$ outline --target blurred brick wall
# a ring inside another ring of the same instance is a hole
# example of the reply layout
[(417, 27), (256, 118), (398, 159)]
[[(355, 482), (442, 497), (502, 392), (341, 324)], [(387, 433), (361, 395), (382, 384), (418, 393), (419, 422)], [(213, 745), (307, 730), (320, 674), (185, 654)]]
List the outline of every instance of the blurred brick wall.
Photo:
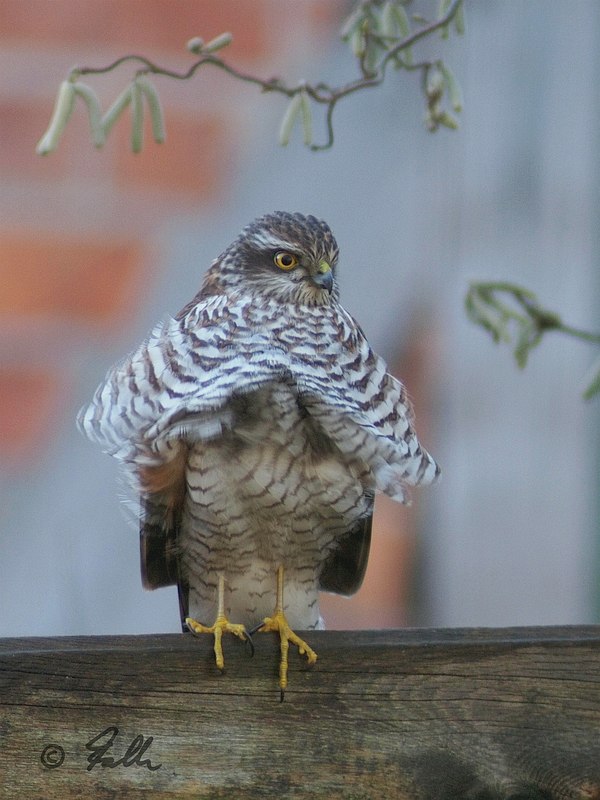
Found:
[[(211, 68), (184, 85), (156, 78), (165, 109), (168, 140), (164, 146), (155, 145), (147, 129), (143, 153), (130, 153), (128, 113), (118, 122), (102, 152), (91, 147), (84, 104), (78, 105), (56, 152), (42, 159), (34, 154), (35, 146), (49, 122), (58, 85), (74, 64), (105, 65), (126, 52), (142, 53), (173, 69), (182, 69), (193, 62), (184, 45), (195, 34), (207, 39), (232, 28), (236, 36), (225, 57), (238, 67), (269, 77), (290, 59), (290, 38), (280, 31), (297, 29), (303, 42), (311, 37), (316, 50), (321, 36), (327, 36), (340, 4), (314, 0), (298, 3), (275, 0), (125, 0), (1, 0), (0, 9), (0, 170), (3, 185), (0, 200), (0, 457), (3, 471), (23, 468), (52, 434), (54, 418), (61, 413), (61, 395), (73, 380), (66, 372), (61, 350), (76, 326), (83, 336), (109, 336), (137, 314), (145, 290), (160, 268), (151, 236), (159, 223), (191, 204), (209, 208), (227, 200), (239, 150), (253, 133), (252, 116), (247, 113), (249, 98), (255, 103), (258, 93)], [(85, 78), (99, 92), (104, 110), (134, 72), (126, 65), (109, 75)]]
[[(56, 152), (44, 158), (35, 155), (35, 146), (49, 122), (58, 85), (73, 65), (101, 66), (126, 53), (141, 53), (170, 68), (184, 70), (194, 59), (185, 49), (186, 40), (198, 34), (206, 40), (228, 29), (234, 33), (234, 42), (222, 55), (236, 67), (266, 77), (292, 74), (320, 61), (345, 5), (333, 0), (119, 0), (1, 0), (0, 5), (0, 153), (0, 420), (0, 474), (26, 480), (28, 468), (39, 461), (60, 425), (73, 426), (72, 398), (78, 383), (69, 353), (78, 344), (85, 355), (93, 339), (109, 342), (131, 327), (169, 262), (162, 258), (158, 232), (167, 219), (198, 210), (226, 209), (254, 137), (261, 134), (258, 91), (210, 68), (184, 83), (153, 77), (164, 105), (168, 141), (162, 146), (153, 143), (148, 125), (142, 154), (130, 153), (128, 112), (119, 121), (100, 152), (91, 145), (85, 107), (79, 103)], [(414, 549), (414, 515), (383, 498), (378, 503), (377, 529), (365, 586), (355, 599), (324, 597), (323, 612), (331, 628), (391, 627), (406, 624)], [(135, 67), (125, 65), (106, 76), (83, 76), (95, 88), (105, 110), (133, 74)], [(424, 375), (406, 372), (415, 361), (409, 352), (401, 367), (413, 394), (418, 394)], [(427, 429), (421, 412), (421, 430)]]

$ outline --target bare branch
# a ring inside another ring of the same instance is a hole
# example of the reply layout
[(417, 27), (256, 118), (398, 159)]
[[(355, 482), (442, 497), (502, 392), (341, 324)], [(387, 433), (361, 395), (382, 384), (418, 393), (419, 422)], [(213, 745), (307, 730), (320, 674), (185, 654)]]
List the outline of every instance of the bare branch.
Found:
[[(515, 358), (519, 367), (524, 369), (531, 350), (539, 344), (544, 334), (550, 331), (556, 331), (600, 346), (600, 334), (573, 327), (564, 323), (558, 314), (541, 306), (532, 292), (519, 286), (506, 282), (475, 282), (471, 284), (465, 300), (465, 307), (469, 318), (489, 332), (495, 342), (513, 343)], [(600, 392), (600, 366), (597, 362), (586, 380), (587, 387), (584, 391), (584, 397), (588, 399)], [(501, 299), (501, 295), (508, 296), (508, 301)]]
[[(417, 30), (410, 33), (408, 19), (401, 0), (388, 0), (382, 5), (381, 0), (361, 0), (343, 26), (342, 37), (351, 43), (361, 74), (359, 78), (339, 86), (321, 82), (312, 85), (302, 81), (295, 85), (288, 85), (279, 78), (264, 79), (242, 71), (229, 64), (216, 53), (231, 42), (232, 34), (224, 33), (207, 43), (197, 36), (188, 43), (188, 50), (200, 57), (185, 71), (176, 71), (160, 65), (144, 55), (127, 54), (102, 67), (78, 66), (71, 70), (67, 82), (78, 85), (83, 93), (92, 91), (79, 82), (82, 76), (107, 74), (127, 63), (137, 65), (132, 81), (132, 87), (140, 76), (156, 75), (175, 80), (188, 81), (201, 69), (209, 66), (219, 69), (235, 79), (259, 87), (261, 91), (284, 95), (292, 101), (298, 96), (302, 97), (301, 114), (304, 144), (314, 151), (330, 149), (334, 142), (333, 111), (340, 100), (359, 91), (379, 86), (384, 80), (389, 63), (408, 71), (421, 71), (424, 85), (432, 69), (436, 69), (443, 77), (443, 85), (434, 102), (427, 96), (427, 126), (433, 131), (441, 124), (456, 128), (456, 121), (441, 107), (442, 97), (447, 90), (456, 98), (458, 90), (455, 80), (440, 60), (412, 63), (412, 45), (439, 31), (446, 31), (450, 23), (457, 18), (464, 0), (453, 0), (439, 19), (431, 23), (423, 22)], [(321, 145), (312, 141), (311, 102), (325, 106), (326, 139)], [(108, 116), (109, 126), (102, 130), (96, 127), (95, 144), (105, 136), (116, 119), (116, 113), (122, 113), (128, 102), (114, 103)], [(151, 103), (156, 117), (158, 99), (154, 86), (145, 83), (145, 98)], [(37, 151), (46, 154), (51, 151), (47, 146), (48, 137), (43, 137), (44, 147)], [(49, 139), (56, 146), (59, 137), (55, 135)], [(159, 141), (164, 140), (164, 135), (155, 137)], [(138, 137), (133, 137), (138, 150)], [(452, 102), (453, 108), (457, 110), (457, 102)], [(284, 139), (289, 141), (290, 129)]]

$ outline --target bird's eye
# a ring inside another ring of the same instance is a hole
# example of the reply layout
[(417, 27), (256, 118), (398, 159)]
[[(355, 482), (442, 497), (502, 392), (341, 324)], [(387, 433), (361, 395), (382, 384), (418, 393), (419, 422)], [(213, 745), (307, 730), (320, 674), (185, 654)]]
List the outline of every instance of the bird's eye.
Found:
[(290, 271), (298, 265), (299, 261), (295, 255), (286, 251), (278, 251), (274, 256), (274, 262), (277, 267), (285, 271)]

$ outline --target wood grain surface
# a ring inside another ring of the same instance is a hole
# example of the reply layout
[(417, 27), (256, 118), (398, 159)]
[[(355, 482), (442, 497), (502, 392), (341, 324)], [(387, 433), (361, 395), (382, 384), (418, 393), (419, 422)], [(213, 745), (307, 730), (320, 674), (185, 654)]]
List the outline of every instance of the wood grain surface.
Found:
[(600, 627), (338, 632), (313, 632), (306, 635), (320, 656), (312, 669), (296, 656), (291, 659), (289, 690), (281, 704), (277, 687), (278, 645), (273, 635), (255, 635), (256, 655), (232, 637), (225, 641), (226, 673), (220, 674), (214, 667), (210, 640), (176, 635), (0, 639), (0, 797), (33, 800), (84, 798), (318, 798), (392, 798), (422, 800), (600, 800)]

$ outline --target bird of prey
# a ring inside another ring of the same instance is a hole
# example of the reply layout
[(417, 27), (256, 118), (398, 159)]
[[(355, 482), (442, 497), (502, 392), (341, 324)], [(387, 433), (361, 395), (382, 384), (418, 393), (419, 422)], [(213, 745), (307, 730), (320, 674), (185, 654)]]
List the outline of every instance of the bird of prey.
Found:
[(79, 428), (121, 462), (140, 501), (141, 564), (143, 583), (148, 588), (178, 584), (182, 617), (191, 632), (213, 634), (217, 667), (223, 668), (222, 634), (231, 633), (243, 639), (254, 629), (278, 631), (280, 639), (280, 689), (286, 688), (290, 641), (313, 663), (317, 654), (293, 631), (323, 628), (318, 591), (353, 594), (362, 583), (369, 552), (374, 495), (379, 491), (406, 503), (408, 487), (433, 482), (440, 469), (416, 438), (411, 405), (403, 385), (388, 373), (385, 362), (372, 350), (360, 327), (340, 304), (337, 278), (338, 246), (326, 222), (298, 213), (274, 212), (250, 223), (211, 265), (196, 296), (174, 317), (159, 325), (134, 353), (110, 370), (88, 406), (79, 413)]

